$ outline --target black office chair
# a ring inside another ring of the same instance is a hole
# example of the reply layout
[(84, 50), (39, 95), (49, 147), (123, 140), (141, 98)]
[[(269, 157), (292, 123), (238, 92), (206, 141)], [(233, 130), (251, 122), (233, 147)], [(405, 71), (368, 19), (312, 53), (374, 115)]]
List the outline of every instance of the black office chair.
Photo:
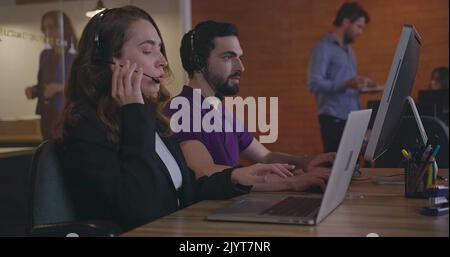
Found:
[[(391, 167), (402, 167), (402, 161), (401, 148), (410, 148), (414, 147), (416, 140), (420, 140), (418, 129), (415, 120), (413, 116), (405, 116), (403, 119), (400, 131), (391, 146), (376, 162), (375, 166), (380, 168)], [(421, 120), (427, 135), (430, 141), (433, 145), (440, 144), (441, 148), (439, 153), (436, 158), (437, 163), (439, 168), (449, 168), (449, 129), (440, 119), (429, 116), (421, 116)]]
[(113, 236), (120, 232), (119, 227), (108, 222), (98, 221), (76, 221), (76, 212), (71, 197), (65, 184), (59, 160), (57, 145), (53, 140), (44, 142), (38, 147), (33, 156), (31, 167), (31, 191), (30, 198), (31, 212), (29, 220), (29, 230), (30, 236), (65, 236), (69, 235), (88, 236)]
[[(421, 116), (421, 119), (428, 137), (431, 143), (435, 145), (438, 144), (441, 146), (440, 151), (436, 158), (437, 163), (440, 168), (449, 168), (449, 127), (440, 119), (436, 117), (426, 116)], [(410, 116), (409, 119), (413, 119)]]
[(418, 98), (418, 103), (417, 107), (420, 114), (422, 115), (435, 117), (441, 120), (448, 126), (449, 124), (449, 89), (444, 89), (442, 90), (423, 90), (419, 91)]

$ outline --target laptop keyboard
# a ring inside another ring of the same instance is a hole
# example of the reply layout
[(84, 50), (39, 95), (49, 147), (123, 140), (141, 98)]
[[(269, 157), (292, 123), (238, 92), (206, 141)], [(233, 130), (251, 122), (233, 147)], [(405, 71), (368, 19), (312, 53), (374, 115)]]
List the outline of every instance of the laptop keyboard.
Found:
[(262, 212), (263, 215), (284, 216), (289, 216), (306, 217), (318, 208), (319, 208), (322, 200), (321, 198), (315, 198), (293, 197), (288, 197), (274, 205), (268, 209)]

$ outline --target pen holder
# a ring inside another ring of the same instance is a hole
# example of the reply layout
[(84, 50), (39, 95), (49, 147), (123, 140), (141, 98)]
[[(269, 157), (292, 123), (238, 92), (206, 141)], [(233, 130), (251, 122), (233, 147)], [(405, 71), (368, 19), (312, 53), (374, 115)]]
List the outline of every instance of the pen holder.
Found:
[(435, 179), (436, 173), (434, 161), (405, 161), (405, 197), (410, 198), (420, 198), (424, 199), (428, 197), (424, 192), (427, 187), (435, 183)]

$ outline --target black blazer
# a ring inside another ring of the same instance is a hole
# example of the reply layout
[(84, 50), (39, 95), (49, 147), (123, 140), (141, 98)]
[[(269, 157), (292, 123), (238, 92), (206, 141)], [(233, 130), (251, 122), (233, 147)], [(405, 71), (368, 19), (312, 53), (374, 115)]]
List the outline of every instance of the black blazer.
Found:
[(83, 220), (104, 220), (118, 224), (125, 231), (146, 223), (204, 199), (225, 199), (249, 192), (251, 187), (233, 184), (231, 180), (231, 173), (233, 169), (228, 169), (210, 176), (196, 179), (194, 173), (188, 167), (178, 144), (172, 137), (161, 137), (179, 166), (182, 174), (182, 185), (180, 189), (176, 190), (166, 167), (155, 151), (155, 131), (160, 131), (162, 127), (155, 119), (155, 111), (153, 105), (129, 104), (120, 108), (121, 124), (121, 142), (119, 146), (115, 145), (108, 141), (106, 131), (100, 122), (93, 108), (86, 108), (75, 113), (81, 117), (74, 125), (65, 124), (65, 135), (61, 147), (64, 178), (72, 195), (78, 219)]

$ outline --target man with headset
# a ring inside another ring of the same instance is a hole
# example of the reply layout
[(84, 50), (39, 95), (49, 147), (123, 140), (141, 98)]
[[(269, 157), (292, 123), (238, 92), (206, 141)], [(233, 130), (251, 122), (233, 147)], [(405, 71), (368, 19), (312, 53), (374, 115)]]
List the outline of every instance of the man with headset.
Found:
[[(302, 156), (296, 156), (284, 153), (272, 152), (265, 147), (246, 130), (242, 132), (205, 132), (202, 127), (201, 132), (193, 132), (192, 125), (195, 114), (193, 112), (194, 98), (199, 97), (204, 100), (211, 96), (215, 96), (221, 100), (226, 96), (236, 95), (239, 89), (240, 75), (245, 71), (242, 61), (243, 52), (240, 45), (236, 25), (211, 21), (206, 21), (198, 24), (195, 28), (184, 35), (181, 44), (180, 52), (183, 66), (190, 78), (189, 84), (184, 86), (181, 93), (177, 97), (181, 96), (189, 100), (190, 106), (191, 130), (175, 133), (175, 137), (179, 142), (188, 165), (198, 176), (210, 175), (226, 168), (239, 166), (240, 157), (254, 163), (288, 163), (296, 166), (297, 170), (296, 176), (284, 178), (269, 177), (269, 183), (259, 186), (254, 186), (254, 190), (268, 191), (283, 190), (303, 191), (312, 187), (320, 187), (323, 191), (330, 172), (329, 165), (334, 161), (335, 153), (322, 154), (314, 157)], [(172, 109), (168, 103), (166, 110), (170, 117), (180, 109)], [(223, 124), (225, 123), (225, 108), (222, 104), (221, 112)], [(202, 117), (211, 110), (201, 108)], [(199, 93), (193, 89), (201, 89), (201, 96), (194, 96)], [(237, 121), (233, 114), (233, 125)]]

